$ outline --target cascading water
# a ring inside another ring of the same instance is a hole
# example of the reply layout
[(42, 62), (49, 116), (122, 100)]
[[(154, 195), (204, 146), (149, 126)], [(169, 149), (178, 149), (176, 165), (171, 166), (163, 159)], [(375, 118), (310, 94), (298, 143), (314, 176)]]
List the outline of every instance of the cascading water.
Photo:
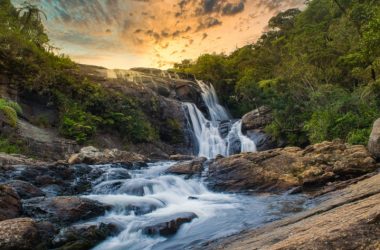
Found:
[(241, 120), (236, 121), (232, 126), (227, 136), (223, 138), (219, 131), (219, 126), (221, 121), (229, 120), (231, 119), (224, 107), (220, 105), (213, 85), (208, 85), (201, 81), (197, 81), (202, 91), (202, 98), (207, 107), (209, 115), (211, 120), (208, 120), (194, 103), (184, 103), (183, 105), (188, 117), (197, 143), (198, 149), (197, 155), (202, 157), (215, 158), (218, 154), (225, 156), (229, 155), (234, 152), (231, 145), (237, 141), (240, 143), (240, 152), (256, 152), (256, 147), (255, 143), (241, 132)]
[[(119, 165), (104, 165), (92, 166), (95, 171), (104, 170), (105, 172), (94, 184), (92, 194), (84, 196), (109, 205), (114, 208), (93, 223), (115, 224), (120, 230), (119, 234), (109, 238), (94, 248), (96, 250), (146, 250), (156, 250), (191, 249), (201, 243), (226, 236), (248, 228), (257, 226), (287, 216), (286, 212), (281, 212), (283, 207), (288, 207), (290, 203), (307, 206), (305, 197), (300, 195), (291, 195), (251, 196), (236, 194), (222, 194), (209, 191), (199, 178), (187, 179), (182, 177), (165, 174), (165, 170), (172, 166), (175, 162), (159, 162), (149, 164), (147, 168), (136, 170), (127, 170)], [(192, 216), (192, 221), (182, 225), (174, 235), (162, 236), (158, 234), (152, 235), (147, 232), (146, 228), (165, 223), (174, 219)], [(131, 177), (126, 179), (118, 179), (118, 173), (128, 171)]]
[[(207, 241), (219, 238), (284, 217), (289, 209), (289, 204), (297, 204), (298, 208), (307, 206), (306, 199), (301, 195), (270, 195), (260, 196), (237, 194), (223, 194), (209, 191), (203, 182), (203, 178), (188, 178), (170, 175), (165, 171), (176, 162), (156, 162), (140, 169), (135, 169), (120, 165), (105, 165), (91, 166), (95, 172), (103, 171), (101, 176), (93, 182), (92, 193), (86, 197), (109, 205), (113, 208), (105, 215), (89, 223), (102, 223), (115, 225), (119, 230), (117, 235), (109, 238), (94, 248), (96, 250), (146, 250), (155, 250), (192, 249)], [(257, 150), (254, 143), (240, 131), (242, 124), (240, 120), (232, 124), (227, 135), (223, 137), (218, 129), (221, 121), (230, 120), (228, 113), (219, 103), (213, 86), (197, 81), (202, 90), (202, 96), (209, 112), (209, 121), (194, 103), (183, 103), (198, 144), (198, 155), (213, 159), (217, 154), (227, 155), (233, 152), (232, 144), (239, 143), (239, 151), (244, 152)], [(177, 228), (163, 231), (171, 235), (160, 234), (155, 231), (152, 235), (152, 228), (164, 228), (173, 224), (179, 218), (187, 222)], [(283, 207), (287, 207), (286, 211), (282, 211)]]

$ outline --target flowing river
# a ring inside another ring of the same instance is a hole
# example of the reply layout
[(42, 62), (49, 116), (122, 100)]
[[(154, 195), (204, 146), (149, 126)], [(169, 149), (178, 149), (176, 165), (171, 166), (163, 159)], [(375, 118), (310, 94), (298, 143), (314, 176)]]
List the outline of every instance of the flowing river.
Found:
[[(111, 223), (117, 226), (121, 231), (118, 235), (109, 238), (96, 247), (95, 250), (112, 249), (127, 249), (131, 250), (152, 249), (190, 249), (198, 247), (204, 242), (237, 233), (244, 229), (256, 227), (304, 209), (311, 205), (303, 195), (258, 195), (217, 193), (208, 190), (207, 184), (202, 177), (188, 178), (166, 174), (165, 170), (177, 162), (171, 161), (151, 163), (146, 167), (130, 170), (125, 169), (120, 165), (109, 165), (91, 166), (95, 168), (102, 168), (107, 171), (94, 184), (92, 194), (84, 196), (110, 205), (114, 208), (104, 216), (97, 218), (97, 222)], [(232, 122), (227, 135), (222, 136), (219, 129), (220, 122), (231, 119), (227, 112), (219, 103), (213, 86), (197, 81), (203, 92), (202, 97), (208, 108), (208, 119), (193, 103), (183, 103), (184, 109), (187, 113), (189, 125), (193, 130), (196, 147), (196, 154), (211, 159), (220, 154), (226, 156), (236, 149), (236, 141), (238, 144), (238, 152), (257, 151), (254, 142), (241, 133), (241, 120)], [(153, 231), (156, 226), (179, 218), (186, 220), (176, 232), (163, 235)], [(206, 171), (202, 176), (208, 176)]]

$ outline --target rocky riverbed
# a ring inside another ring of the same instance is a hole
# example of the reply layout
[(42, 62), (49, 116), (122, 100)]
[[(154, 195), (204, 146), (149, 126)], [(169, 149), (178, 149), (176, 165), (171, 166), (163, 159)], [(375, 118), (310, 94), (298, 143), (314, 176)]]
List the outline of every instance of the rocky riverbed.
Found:
[[(226, 157), (220, 156), (213, 160), (182, 155), (171, 155), (172, 161), (151, 163), (149, 159), (138, 154), (117, 150), (100, 151), (92, 147), (88, 147), (62, 161), (48, 163), (17, 155), (1, 154), (0, 189), (0, 249), (88, 249), (99, 246), (95, 249), (171, 249), (175, 248), (246, 249), (358, 249), (378, 249), (380, 230), (379, 225), (380, 197), (378, 164), (365, 147), (348, 145), (340, 141), (319, 143), (303, 149), (291, 147), (254, 153), (244, 153)], [(350, 239), (355, 239), (354, 245)]]

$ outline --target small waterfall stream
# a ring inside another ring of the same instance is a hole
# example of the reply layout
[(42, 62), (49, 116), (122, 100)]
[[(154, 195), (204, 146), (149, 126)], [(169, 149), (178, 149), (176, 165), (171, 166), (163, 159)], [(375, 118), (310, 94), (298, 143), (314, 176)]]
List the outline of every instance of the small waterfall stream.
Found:
[[(242, 133), (241, 128), (241, 120), (236, 121), (232, 126), (228, 134), (224, 139), (219, 130), (220, 122), (227, 120), (231, 120), (231, 118), (224, 107), (220, 105), (213, 85), (208, 85), (202, 81), (197, 81), (202, 91), (202, 98), (207, 107), (209, 115), (211, 120), (208, 120), (204, 115), (197, 107), (194, 103), (184, 103), (184, 108), (187, 113), (188, 118), (195, 137), (198, 151), (197, 150), (197, 155), (211, 159), (219, 155), (227, 156), (233, 153), (245, 152), (256, 152), (256, 146), (253, 141)], [(232, 145), (237, 142), (240, 143), (240, 148), (239, 152), (234, 152)]]
[[(208, 189), (203, 177), (186, 178), (182, 176), (169, 175), (165, 171), (177, 162), (169, 161), (164, 161), (153, 163), (149, 163), (147, 167), (136, 169), (121, 165), (110, 164), (90, 166), (95, 169), (100, 169), (105, 173), (93, 182), (92, 193), (85, 197), (111, 205), (112, 209), (105, 215), (89, 223), (103, 223), (116, 225), (120, 232), (115, 236), (110, 237), (94, 248), (96, 250), (163, 250), (192, 249), (207, 241), (224, 237), (248, 228), (256, 227), (291, 214), (288, 206), (300, 206), (302, 210), (309, 205), (306, 198), (301, 195), (264, 195), (226, 194), (213, 192)], [(239, 152), (256, 151), (256, 145), (241, 132), (242, 120), (231, 122), (228, 133), (222, 136), (219, 127), (222, 122), (231, 119), (226, 110), (220, 105), (213, 86), (197, 81), (202, 91), (202, 98), (208, 109), (210, 120), (192, 103), (183, 103), (186, 112), (197, 143), (197, 155), (206, 157), (210, 159), (215, 157), (219, 154), (228, 155), (234, 152), (233, 146), (238, 143)], [(150, 234), (149, 228), (160, 227), (171, 223), (176, 219), (190, 216), (192, 218), (182, 225), (172, 235)]]

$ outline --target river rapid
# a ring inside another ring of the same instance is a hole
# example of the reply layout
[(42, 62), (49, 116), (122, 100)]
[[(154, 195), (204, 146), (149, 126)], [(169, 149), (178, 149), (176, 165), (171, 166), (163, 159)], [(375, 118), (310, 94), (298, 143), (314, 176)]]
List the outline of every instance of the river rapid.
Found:
[[(138, 169), (124, 169), (122, 165), (111, 165), (91, 166), (95, 168), (103, 168), (105, 172), (93, 185), (92, 193), (86, 197), (111, 205), (113, 209), (104, 216), (97, 218), (97, 222), (116, 225), (121, 233), (117, 235), (107, 239), (95, 248), (96, 250), (111, 249), (126, 249), (130, 250), (153, 249), (191, 249), (199, 246), (204, 242), (234, 234), (248, 228), (253, 228), (284, 217), (307, 208), (312, 204), (302, 195), (244, 194), (216, 193), (207, 189), (207, 166), (200, 177), (188, 178), (166, 174), (165, 170), (177, 162), (162, 161), (149, 164), (145, 167)], [(241, 130), (241, 120), (233, 120), (225, 108), (220, 105), (214, 87), (201, 81), (197, 81), (202, 93), (202, 98), (208, 110), (207, 114), (202, 113), (194, 103), (183, 103), (183, 107), (188, 119), (188, 125), (191, 129), (194, 143), (194, 154), (198, 156), (212, 159), (219, 155), (226, 156), (241, 152), (256, 152), (255, 142), (243, 134)], [(229, 125), (227, 133), (221, 133), (220, 124), (227, 121)], [(171, 224), (169, 231), (161, 230)], [(177, 225), (173, 226), (177, 221), (182, 221)]]
[[(121, 233), (108, 239), (96, 247), (97, 250), (108, 249), (128, 249), (132, 250), (149, 249), (192, 249), (207, 241), (227, 236), (241, 231), (248, 228), (253, 228), (284, 217), (307, 208), (312, 205), (307, 198), (301, 195), (293, 195), (283, 194), (279, 195), (267, 194), (255, 195), (216, 193), (208, 190), (202, 177), (189, 179), (179, 176), (167, 175), (164, 171), (176, 162), (161, 162), (151, 163), (145, 168), (129, 171), (131, 179), (113, 179), (116, 173), (126, 171), (121, 165), (112, 165), (92, 166), (98, 168), (102, 168), (106, 170), (105, 174), (100, 178), (102, 181), (94, 186), (93, 193), (84, 197), (99, 201), (113, 206), (113, 209), (104, 216), (97, 218), (97, 222), (110, 223), (116, 225), (121, 229)], [(174, 235), (165, 236), (146, 234), (145, 228), (174, 219), (195, 214), (196, 216), (191, 222), (183, 224)]]

